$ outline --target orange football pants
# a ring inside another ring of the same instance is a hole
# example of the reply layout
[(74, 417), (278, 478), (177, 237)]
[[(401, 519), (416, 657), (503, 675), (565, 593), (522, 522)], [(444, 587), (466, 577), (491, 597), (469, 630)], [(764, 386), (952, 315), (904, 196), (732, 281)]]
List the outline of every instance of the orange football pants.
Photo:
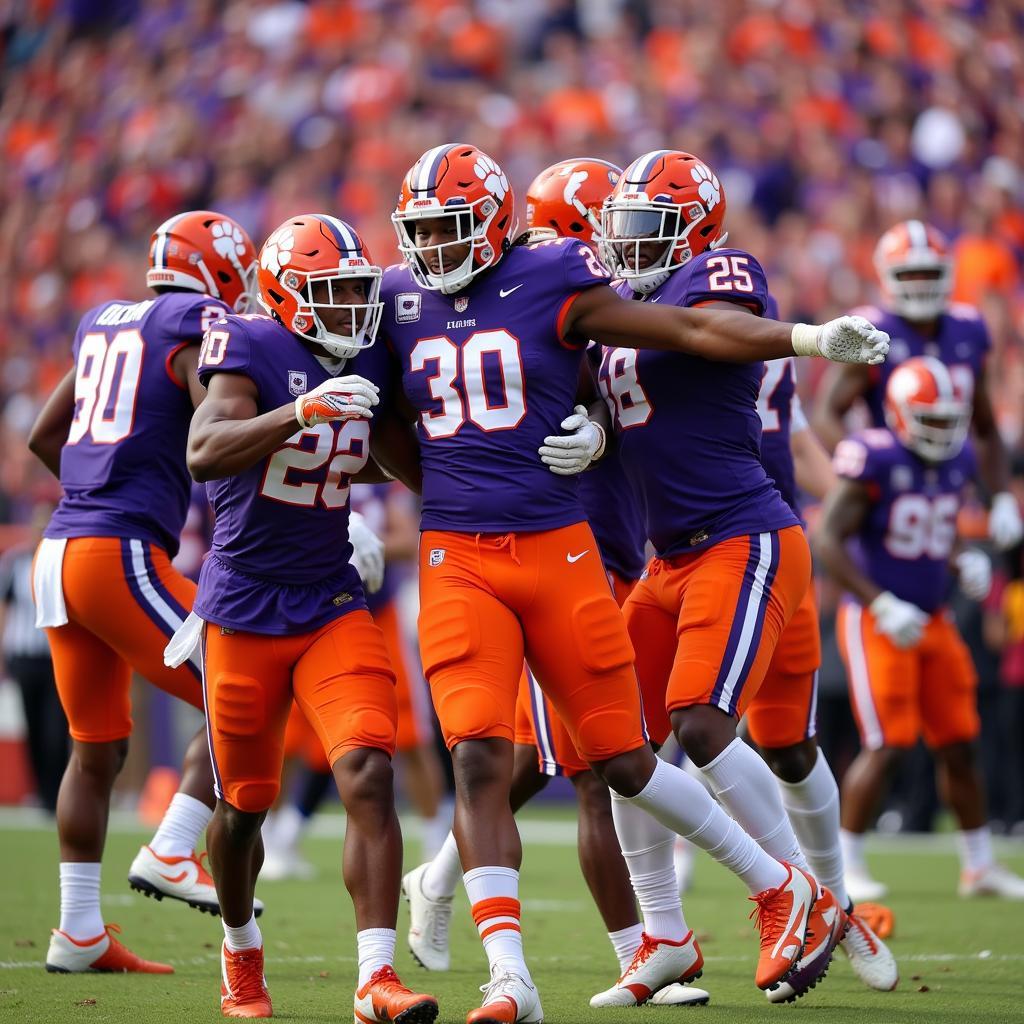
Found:
[(254, 813), (269, 809), (278, 795), (284, 752), (286, 725), (293, 698), (314, 729), (330, 764), (354, 748), (377, 748), (393, 755), (396, 735), (395, 679), (379, 628), (365, 608), (350, 612), (311, 632), (289, 636), (274, 636), (231, 630), (208, 623), (204, 631), (203, 654), (207, 725), (217, 795), (238, 809)]
[(666, 559), (654, 558), (622, 608), (634, 647), (648, 730), (653, 741), (662, 744), (671, 732), (670, 711), (699, 703), (714, 706), (737, 718), (742, 716), (763, 682), (781, 634), (808, 591), (811, 577), (811, 557), (803, 530), (797, 525), (782, 530), (730, 538), (702, 551)]
[(156, 686), (200, 709), (203, 705), (200, 673), (190, 661), (175, 669), (165, 667), (162, 654), (168, 641), (190, 612), (197, 586), (173, 568), (164, 549), (140, 539), (91, 537), (69, 539), (62, 566), (62, 582), (69, 623), (47, 630), (58, 693), (74, 740), (98, 743), (128, 738), (132, 730), (130, 695), (131, 676), (133, 669)]
[(601, 761), (640, 747), (646, 743), (631, 647), (620, 611), (612, 595), (589, 523), (584, 522), (559, 529), (499, 535), (427, 531), (421, 535), (419, 636), (423, 664), (448, 748), (464, 740), (496, 737), (514, 741), (515, 706), (524, 656), (566, 727), (574, 745), (587, 762)]
[(970, 654), (948, 612), (942, 608), (929, 619), (920, 642), (913, 648), (901, 649), (876, 630), (871, 612), (852, 601), (841, 604), (837, 618), (837, 638), (846, 669), (852, 703), (864, 748), (872, 750), (884, 747), (906, 748), (913, 746), (921, 735), (931, 749), (975, 739), (981, 730), (976, 698), (977, 676)]
[[(575, 748), (568, 730), (530, 671), (528, 666), (524, 665), (517, 696), (514, 740), (516, 744), (535, 746), (538, 757), (538, 771), (543, 775), (572, 777), (590, 768)], [(617, 604), (621, 607), (636, 581), (628, 580), (611, 571), (605, 572)]]

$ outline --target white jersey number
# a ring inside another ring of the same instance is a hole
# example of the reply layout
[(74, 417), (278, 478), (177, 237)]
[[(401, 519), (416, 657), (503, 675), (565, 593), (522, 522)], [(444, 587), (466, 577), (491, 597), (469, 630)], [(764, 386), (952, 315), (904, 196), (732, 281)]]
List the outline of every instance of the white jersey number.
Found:
[(70, 446), (78, 444), (88, 433), (95, 444), (114, 444), (124, 439), (132, 430), (145, 344), (137, 328), (118, 332), (109, 342), (104, 333), (89, 333), (83, 336), (77, 359), (74, 394), (76, 407), (67, 442)]
[(653, 408), (639, 380), (637, 370), (637, 351), (633, 349), (615, 349), (610, 352), (600, 375), (600, 385), (617, 427), (622, 430), (646, 424), (653, 412)]
[(885, 545), (890, 554), (897, 558), (911, 560), (926, 556), (931, 559), (942, 560), (949, 557), (956, 537), (956, 519), (960, 503), (959, 498), (953, 494), (941, 495), (933, 499), (919, 494), (907, 494), (901, 496), (893, 503)]

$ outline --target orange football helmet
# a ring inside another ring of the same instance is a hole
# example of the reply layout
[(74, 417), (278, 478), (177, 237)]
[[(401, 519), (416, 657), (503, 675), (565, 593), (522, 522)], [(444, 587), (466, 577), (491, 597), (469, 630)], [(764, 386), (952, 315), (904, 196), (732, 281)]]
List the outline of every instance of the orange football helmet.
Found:
[[(379, 300), (382, 271), (372, 260), (359, 234), (346, 222), (323, 213), (290, 217), (271, 234), (260, 251), (258, 276), (260, 305), (291, 332), (317, 344), (335, 359), (347, 359), (374, 344), (384, 304)], [(366, 300), (363, 304), (338, 300), (346, 298), (337, 293), (337, 283), (358, 278), (366, 282)], [(327, 309), (348, 311), (348, 331), (329, 331), (318, 312)]]
[(886, 384), (885, 411), (887, 424), (903, 445), (927, 462), (942, 462), (955, 457), (961, 450), (968, 434), (972, 412), (970, 400), (956, 384), (946, 365), (933, 356), (912, 357), (895, 368)]
[(215, 212), (202, 210), (185, 212), (171, 217), (156, 230), (151, 238), (146, 283), (148, 287), (166, 286), (191, 290), (220, 299), (239, 313), (247, 313), (255, 308), (256, 250), (248, 234), (233, 218)]
[[(623, 173), (602, 210), (602, 260), (613, 274), (628, 282), (634, 291), (646, 294), (660, 286), (671, 273), (705, 250), (722, 246), (727, 236), (723, 230), (726, 208), (724, 188), (714, 172), (697, 157), (680, 151), (661, 150), (650, 152), (633, 161)], [(652, 255), (659, 242), (662, 250)]]
[[(406, 175), (392, 219), (398, 238), (398, 246), (417, 283), (424, 288), (449, 295), (462, 290), (479, 274), (498, 263), (509, 249), (516, 230), (513, 192), (505, 174), (493, 159), (476, 147), (468, 144), (445, 144), (426, 151)], [(418, 246), (415, 241), (416, 221), (450, 216), (456, 228), (456, 238), (451, 242), (428, 246)], [(440, 273), (431, 273), (424, 258), (429, 251), (435, 251), (440, 261)], [(447, 250), (469, 244), (468, 254), (456, 264)]]
[(576, 237), (589, 244), (598, 245), (601, 237), (601, 209), (622, 174), (622, 169), (604, 160), (588, 158), (559, 161), (542, 171), (529, 186), (526, 196), (527, 235), (531, 242), (560, 237)]
[(953, 267), (946, 241), (935, 228), (919, 220), (908, 220), (895, 225), (883, 235), (876, 246), (874, 262), (882, 286), (886, 304), (894, 312), (912, 321), (927, 321), (938, 317), (946, 308), (952, 288)]

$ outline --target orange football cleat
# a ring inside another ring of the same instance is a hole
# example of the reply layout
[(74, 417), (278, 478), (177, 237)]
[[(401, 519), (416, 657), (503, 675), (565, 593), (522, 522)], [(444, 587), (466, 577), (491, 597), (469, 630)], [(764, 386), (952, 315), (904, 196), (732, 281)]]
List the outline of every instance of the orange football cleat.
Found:
[(865, 922), (874, 934), (882, 940), (890, 938), (894, 930), (895, 920), (893, 911), (885, 905), (873, 902), (863, 902), (855, 905), (854, 914)]
[(392, 1022), (396, 1024), (432, 1024), (438, 1014), (438, 1004), (436, 999), (429, 995), (413, 992), (403, 985), (391, 966), (383, 966), (373, 973), (368, 982), (356, 991), (354, 999), (354, 1020), (360, 1024), (376, 1024), (380, 1022)]
[(221, 1012), (225, 1017), (248, 1018), (268, 1018), (273, 1016), (272, 1005), (264, 974), (264, 958), (263, 947), (233, 952), (223, 943), (221, 956), (222, 975), (221, 998)]
[(52, 930), (45, 966), (49, 973), (111, 972), (163, 974), (175, 973), (172, 965), (144, 960), (121, 944), (114, 936), (120, 933), (118, 925), (108, 924), (100, 935), (84, 941), (77, 940), (57, 929)]
[(754, 982), (758, 988), (767, 989), (782, 980), (794, 969), (803, 951), (810, 913), (814, 906), (817, 884), (811, 877), (798, 868), (786, 864), (789, 874), (788, 880), (775, 889), (768, 890), (749, 898), (758, 905), (750, 916), (755, 918), (761, 937), (761, 950)]

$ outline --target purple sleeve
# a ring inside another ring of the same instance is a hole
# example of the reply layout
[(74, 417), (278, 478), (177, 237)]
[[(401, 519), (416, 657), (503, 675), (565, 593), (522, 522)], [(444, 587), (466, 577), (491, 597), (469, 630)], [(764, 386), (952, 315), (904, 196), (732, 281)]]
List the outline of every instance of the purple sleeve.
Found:
[(240, 373), (256, 379), (253, 371), (251, 351), (251, 341), (245, 321), (235, 316), (228, 316), (213, 322), (204, 337), (198, 367), (199, 381), (207, 387), (210, 377), (219, 372)]
[(695, 259), (687, 280), (687, 288), (680, 305), (693, 306), (706, 302), (723, 301), (738, 303), (750, 308), (759, 315), (764, 315), (770, 302), (765, 274), (756, 258), (747, 253), (736, 250), (720, 250), (703, 254)]
[[(865, 431), (842, 440), (836, 448), (833, 457), (833, 468), (838, 476), (867, 485), (879, 482), (886, 457), (886, 452), (891, 450), (891, 441), (887, 444), (883, 438), (884, 432)], [(876, 438), (869, 436), (875, 433), (881, 435)]]
[(565, 276), (567, 294), (572, 294), (599, 284), (609, 284), (611, 279), (610, 275), (591, 248), (583, 242), (573, 242), (565, 246), (562, 256), (562, 260)]
[(183, 344), (197, 344), (201, 343), (208, 329), (216, 322), (230, 315), (233, 311), (222, 302), (209, 296), (197, 296), (195, 301), (183, 309), (175, 334)]

